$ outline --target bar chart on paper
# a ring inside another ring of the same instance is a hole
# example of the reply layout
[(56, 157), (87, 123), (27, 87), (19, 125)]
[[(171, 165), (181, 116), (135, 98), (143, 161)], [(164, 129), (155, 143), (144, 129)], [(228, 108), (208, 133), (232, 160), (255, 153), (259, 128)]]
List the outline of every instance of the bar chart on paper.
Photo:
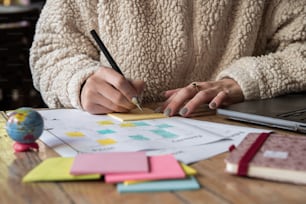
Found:
[(120, 152), (143, 151), (166, 150), (184, 148), (211, 143), (230, 138), (238, 134), (245, 134), (249, 131), (243, 131), (232, 128), (223, 128), (227, 127), (222, 124), (222, 128), (211, 128), (212, 123), (207, 123), (190, 119), (178, 117), (164, 118), (143, 120), (129, 121), (122, 122), (106, 115), (92, 115), (84, 111), (73, 109), (56, 109), (52, 110), (43, 110), (38, 112), (44, 117), (45, 126), (45, 130), (40, 139), (62, 156), (74, 156), (80, 153), (103, 152)]

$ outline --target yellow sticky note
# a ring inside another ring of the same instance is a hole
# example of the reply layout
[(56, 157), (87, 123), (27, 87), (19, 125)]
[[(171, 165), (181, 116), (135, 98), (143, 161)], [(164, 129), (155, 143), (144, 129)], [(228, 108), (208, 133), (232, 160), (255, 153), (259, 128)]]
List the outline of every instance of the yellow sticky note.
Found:
[(97, 174), (80, 175), (76, 176), (70, 174), (70, 169), (74, 160), (74, 158), (54, 157), (56, 158), (50, 158), (43, 161), (37, 166), (24, 176), (22, 180), (24, 182), (48, 181), (61, 181), (80, 180), (91, 180), (100, 179), (101, 175)]
[(122, 127), (135, 127), (136, 125), (132, 123), (123, 123), (119, 125)]
[[(183, 170), (187, 176), (189, 176), (196, 175), (197, 173), (197, 171), (191, 167), (181, 162), (180, 161), (180, 165)], [(123, 184), (126, 185), (136, 184), (140, 183), (149, 182), (149, 180), (138, 181), (134, 181), (130, 180), (131, 181), (124, 181)]]
[(138, 120), (153, 119), (162, 118), (166, 118), (166, 116), (164, 114), (160, 113), (156, 113), (151, 109), (147, 108), (143, 108), (143, 112), (142, 112), (138, 109), (134, 109), (127, 113), (110, 113), (108, 114), (109, 116), (121, 121), (121, 122), (126, 121)]
[(104, 139), (97, 140), (98, 143), (104, 146), (113, 144), (117, 143), (114, 139), (108, 138)]
[(181, 166), (183, 170), (186, 174), (186, 175), (190, 176), (198, 174), (197, 173), (197, 171), (193, 168), (183, 163), (180, 163)]
[(66, 132), (66, 135), (70, 137), (82, 137), (85, 135), (81, 132), (73, 131), (71, 132)]
[(114, 123), (114, 122), (109, 120), (105, 120), (103, 121), (99, 121), (97, 122), (98, 124), (103, 126), (106, 125), (113, 125)]

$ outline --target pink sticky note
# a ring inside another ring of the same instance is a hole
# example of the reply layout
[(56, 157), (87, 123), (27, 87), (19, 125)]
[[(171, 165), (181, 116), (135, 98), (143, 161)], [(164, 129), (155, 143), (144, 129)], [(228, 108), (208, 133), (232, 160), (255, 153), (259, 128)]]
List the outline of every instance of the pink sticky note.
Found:
[(81, 154), (77, 155), (69, 172), (76, 175), (81, 174), (88, 174), (97, 173), (102, 174), (109, 173), (144, 172), (149, 172), (148, 160), (146, 156), (145, 152), (114, 152), (110, 153), (97, 153)]
[(155, 156), (149, 157), (149, 162), (150, 170), (149, 172), (141, 173), (126, 173), (110, 174), (106, 174), (105, 177), (105, 181), (109, 183), (113, 183), (122, 182), (128, 180), (156, 180), (167, 179), (184, 178), (185, 174), (178, 162), (172, 155), (163, 155), (159, 156)]

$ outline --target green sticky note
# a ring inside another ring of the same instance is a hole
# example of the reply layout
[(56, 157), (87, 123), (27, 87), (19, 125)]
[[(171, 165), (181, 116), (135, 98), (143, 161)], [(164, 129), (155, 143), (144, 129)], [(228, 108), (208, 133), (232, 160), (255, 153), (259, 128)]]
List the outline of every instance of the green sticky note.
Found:
[(22, 180), (24, 182), (50, 181), (63, 181), (84, 180), (91, 180), (100, 179), (101, 175), (99, 174), (77, 175), (71, 175), (70, 173), (70, 169), (74, 160), (74, 158), (54, 157), (56, 158), (50, 158), (43, 161), (37, 166), (24, 176)]

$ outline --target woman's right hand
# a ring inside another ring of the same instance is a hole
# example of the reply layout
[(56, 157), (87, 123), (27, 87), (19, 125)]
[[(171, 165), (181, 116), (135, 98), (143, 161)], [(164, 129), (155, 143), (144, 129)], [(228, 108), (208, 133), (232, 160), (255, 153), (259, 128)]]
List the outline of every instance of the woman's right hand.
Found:
[(140, 80), (128, 80), (124, 77), (111, 68), (103, 67), (99, 69), (85, 81), (81, 91), (81, 104), (83, 109), (88, 112), (92, 114), (104, 114), (112, 112), (127, 112), (136, 107), (131, 101), (132, 97), (137, 96), (141, 94), (143, 90), (145, 85), (144, 81)]

